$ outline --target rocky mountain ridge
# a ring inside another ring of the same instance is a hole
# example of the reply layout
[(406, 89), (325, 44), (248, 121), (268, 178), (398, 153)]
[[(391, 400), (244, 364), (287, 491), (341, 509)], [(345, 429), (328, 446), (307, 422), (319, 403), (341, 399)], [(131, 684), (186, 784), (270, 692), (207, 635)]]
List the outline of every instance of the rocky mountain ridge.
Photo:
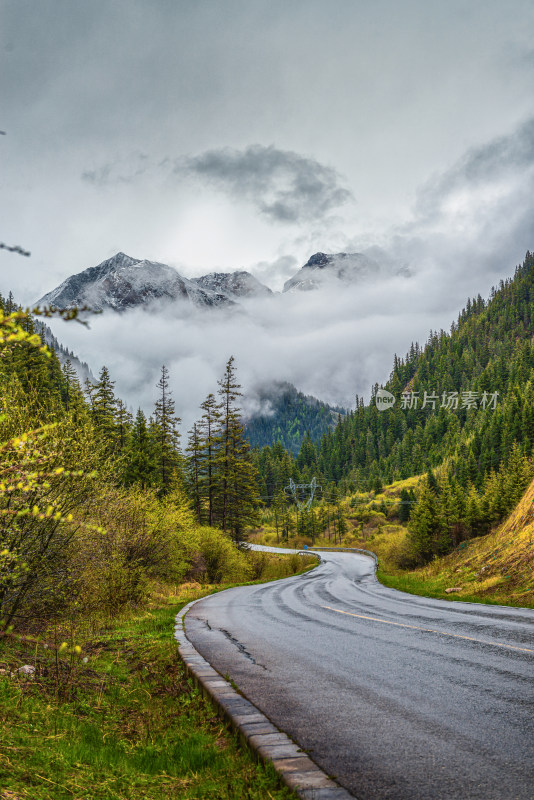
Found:
[[(87, 306), (95, 311), (113, 310), (117, 312), (154, 303), (185, 301), (199, 308), (224, 308), (235, 306), (251, 298), (264, 298), (276, 294), (245, 270), (230, 272), (213, 272), (197, 278), (185, 278), (174, 267), (154, 261), (136, 259), (120, 252), (98, 265), (71, 276), (41, 298), (37, 303), (64, 308)], [(361, 253), (345, 253), (329, 254), (318, 252), (311, 257), (296, 274), (285, 283), (283, 292), (318, 290), (328, 285), (356, 283), (382, 275), (382, 268), (378, 262)], [(401, 270), (398, 274), (407, 274)]]
[(136, 306), (146, 305), (154, 301), (167, 301), (186, 300), (197, 306), (211, 307), (232, 305), (233, 301), (224, 294), (203, 288), (195, 282), (183, 277), (172, 267), (161, 263), (135, 259), (121, 252), (95, 267), (89, 268), (66, 279), (60, 286), (43, 296), (38, 302), (42, 304), (66, 308), (87, 306), (96, 312), (106, 310), (123, 311)]

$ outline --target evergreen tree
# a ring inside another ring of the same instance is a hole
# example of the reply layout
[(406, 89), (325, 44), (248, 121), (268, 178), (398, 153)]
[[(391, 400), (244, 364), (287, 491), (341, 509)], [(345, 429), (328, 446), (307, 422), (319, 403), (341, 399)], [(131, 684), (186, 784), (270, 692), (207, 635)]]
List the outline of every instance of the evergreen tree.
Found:
[(161, 369), (161, 375), (157, 385), (159, 392), (159, 397), (155, 405), (153, 431), (155, 438), (155, 455), (159, 476), (158, 483), (161, 496), (170, 492), (174, 479), (180, 467), (179, 437), (178, 426), (181, 419), (175, 415), (175, 406), (169, 386), (169, 372), (164, 364)]
[(217, 485), (217, 521), (225, 532), (229, 533), (238, 545), (246, 541), (246, 527), (257, 522), (259, 502), (257, 487), (258, 477), (251, 457), (250, 446), (245, 438), (243, 426), (240, 421), (237, 400), (241, 395), (240, 386), (237, 382), (233, 355), (227, 362), (223, 378), (218, 382), (221, 410), (220, 427), (216, 459)]
[(117, 445), (120, 452), (122, 452), (126, 446), (131, 430), (133, 419), (131, 414), (127, 409), (123, 401), (119, 399), (116, 402), (116, 433)]
[(114, 394), (114, 382), (111, 380), (108, 368), (105, 365), (101, 370), (98, 381), (92, 389), (91, 396), (94, 422), (97, 429), (106, 443), (109, 450), (113, 450), (115, 439), (115, 432), (117, 400)]
[(407, 489), (403, 488), (401, 491), (400, 499), (399, 520), (404, 523), (408, 522), (410, 518), (410, 497), (409, 493)]
[(284, 491), (278, 490), (274, 496), (272, 506), (276, 533), (277, 543), (279, 542), (279, 533), (282, 526), (282, 522), (284, 518), (284, 512), (288, 505), (287, 496)]
[(154, 449), (154, 441), (149, 432), (145, 415), (142, 410), (138, 409), (126, 448), (124, 474), (123, 480), (126, 486), (138, 484), (144, 488), (155, 485), (157, 476), (157, 468)]
[(199, 455), (201, 466), (199, 474), (199, 491), (207, 506), (207, 523), (213, 526), (215, 518), (215, 496), (217, 481), (217, 455), (220, 442), (219, 431), (221, 416), (221, 409), (214, 394), (210, 393), (206, 399), (201, 405), (203, 412), (199, 425), (199, 434), (201, 451)]
[(63, 400), (66, 410), (68, 411), (72, 401), (72, 395), (74, 394), (81, 395), (81, 389), (76, 372), (70, 359), (67, 359), (63, 365), (62, 370), (64, 381)]
[(202, 456), (202, 445), (200, 436), (199, 425), (195, 422), (189, 434), (188, 443), (186, 450), (188, 455), (187, 462), (187, 473), (189, 490), (189, 494), (197, 521), (202, 524), (203, 516), (202, 472), (203, 471)]
[(436, 551), (436, 543), (439, 537), (440, 529), (440, 523), (437, 500), (435, 493), (429, 484), (428, 475), (422, 479), (419, 489), (419, 494), (417, 502), (413, 508), (409, 527), (410, 533), (410, 539), (415, 556), (422, 562), (429, 560)]

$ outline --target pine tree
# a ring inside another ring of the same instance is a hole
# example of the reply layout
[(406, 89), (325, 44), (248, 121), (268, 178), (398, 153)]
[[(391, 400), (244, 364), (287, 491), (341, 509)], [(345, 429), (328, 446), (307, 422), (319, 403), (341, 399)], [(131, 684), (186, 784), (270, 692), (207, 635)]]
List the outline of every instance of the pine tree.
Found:
[(272, 505), (274, 518), (277, 542), (279, 542), (279, 531), (282, 525), (285, 510), (288, 504), (287, 500), (287, 496), (285, 492), (279, 489), (274, 496)]
[(118, 399), (116, 403), (117, 446), (122, 453), (127, 443), (131, 430), (133, 419), (131, 414), (127, 409), (123, 401)]
[(241, 395), (240, 386), (237, 382), (233, 355), (227, 362), (223, 378), (218, 382), (221, 401), (221, 416), (216, 459), (217, 481), (217, 521), (225, 532), (229, 532), (235, 542), (241, 545), (246, 539), (246, 527), (255, 524), (258, 518), (259, 498), (257, 488), (257, 476), (251, 456), (249, 442), (245, 439), (243, 426), (240, 421), (237, 400)]
[(201, 493), (207, 505), (207, 521), (210, 526), (214, 524), (215, 516), (215, 501), (217, 462), (217, 456), (219, 444), (219, 429), (221, 417), (221, 408), (212, 392), (201, 405), (203, 412), (199, 425), (199, 432), (201, 443), (201, 456), (202, 467), (200, 477)]
[(400, 501), (399, 516), (399, 520), (404, 523), (408, 522), (410, 518), (410, 512), (411, 508), (409, 492), (406, 488), (401, 489)]
[(418, 501), (412, 509), (410, 524), (410, 540), (416, 557), (423, 562), (431, 558), (436, 549), (436, 544), (440, 531), (440, 523), (436, 496), (429, 484), (429, 479), (427, 475), (421, 481)]
[(63, 401), (66, 409), (68, 412), (72, 401), (72, 394), (74, 393), (81, 394), (81, 389), (76, 372), (70, 359), (67, 359), (62, 367), (62, 371), (64, 379)]
[(153, 430), (156, 438), (156, 459), (159, 475), (159, 487), (161, 495), (167, 495), (171, 489), (174, 477), (180, 466), (180, 458), (178, 425), (181, 419), (175, 415), (175, 406), (169, 386), (169, 372), (164, 364), (161, 369), (161, 375), (157, 385), (160, 393), (155, 405)]
[(138, 409), (125, 452), (124, 483), (128, 486), (136, 483), (145, 488), (156, 484), (157, 470), (154, 449), (154, 442), (149, 432), (145, 415), (142, 410)]
[(117, 400), (114, 394), (114, 383), (110, 377), (109, 371), (105, 365), (99, 375), (99, 379), (93, 388), (91, 396), (93, 417), (94, 423), (102, 441), (106, 452), (110, 454), (114, 453), (116, 441), (116, 420)]
[(228, 496), (226, 520), (226, 528), (230, 533), (234, 542), (239, 545), (247, 540), (246, 528), (258, 523), (258, 510), (260, 503), (257, 486), (258, 476), (251, 458), (250, 446), (244, 435), (244, 430), (240, 421), (234, 419), (229, 423), (230, 431), (230, 443), (229, 458), (226, 462), (228, 473), (227, 490)]
[(202, 457), (202, 445), (198, 423), (194, 423), (193, 427), (189, 433), (188, 444), (186, 450), (188, 454), (187, 461), (187, 473), (189, 492), (194, 512), (198, 522), (202, 524), (203, 510), (202, 477), (203, 468)]

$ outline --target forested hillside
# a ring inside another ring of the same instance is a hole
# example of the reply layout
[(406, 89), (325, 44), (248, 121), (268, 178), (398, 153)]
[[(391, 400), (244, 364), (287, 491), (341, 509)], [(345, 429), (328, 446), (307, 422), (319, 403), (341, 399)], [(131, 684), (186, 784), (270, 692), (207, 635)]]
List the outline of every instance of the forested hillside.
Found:
[[(449, 331), (431, 332), (425, 346), (413, 345), (404, 360), (395, 356), (392, 374), (385, 387), (396, 396), (394, 409), (378, 412), (374, 402), (374, 393), (368, 408), (360, 401), (358, 408), (323, 440), (317, 460), (325, 475), (334, 479), (351, 478), (357, 481), (379, 478), (386, 482), (416, 474), (450, 459), (451, 473), (464, 488), (470, 480), (480, 487), (486, 476), (510, 456), (515, 441), (526, 455), (530, 455), (534, 441), (534, 257), (528, 252), (523, 265), (517, 268), (514, 278), (500, 283), (487, 302), (479, 296), (468, 302)], [(429, 398), (433, 394), (435, 409)]]
[(279, 442), (289, 451), (295, 455), (299, 452), (306, 434), (308, 434), (313, 442), (318, 443), (324, 434), (335, 426), (340, 415), (346, 413), (342, 407), (332, 407), (311, 396), (307, 396), (297, 390), (293, 385), (286, 382), (281, 382), (259, 391), (258, 395), (261, 411), (245, 420), (245, 433), (253, 447), (261, 447)]
[(464, 538), (485, 533), (505, 516), (518, 501), (532, 476), (531, 459), (534, 442), (534, 256), (528, 252), (522, 265), (517, 268), (514, 277), (494, 288), (487, 302), (480, 296), (468, 302), (449, 331), (431, 332), (425, 345), (413, 344), (405, 358), (395, 356), (392, 373), (384, 388), (395, 396), (394, 406), (380, 411), (374, 402), (379, 386), (375, 386), (368, 406), (359, 398), (356, 409), (340, 419), (335, 429), (325, 433), (318, 447), (306, 438), (293, 466), (279, 447), (265, 448), (257, 458), (263, 481), (263, 490), (270, 499), (284, 486), (290, 472), (307, 481), (313, 476), (329, 491), (336, 484), (342, 493), (381, 488), (383, 484), (426, 473), (413, 508), (411, 525), (414, 557), (423, 560), (448, 551)]

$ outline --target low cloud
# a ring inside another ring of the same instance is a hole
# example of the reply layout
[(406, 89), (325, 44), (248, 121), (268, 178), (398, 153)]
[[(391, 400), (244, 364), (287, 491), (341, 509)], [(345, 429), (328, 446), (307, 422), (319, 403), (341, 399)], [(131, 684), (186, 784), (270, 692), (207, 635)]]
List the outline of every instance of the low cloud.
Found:
[(379, 284), (330, 287), (323, 291), (284, 294), (249, 300), (240, 310), (203, 310), (180, 304), (152, 313), (137, 308), (119, 315), (103, 314), (92, 321), (90, 330), (53, 320), (54, 333), (84, 360), (88, 361), (96, 375), (105, 362), (116, 382), (116, 391), (134, 409), (140, 406), (150, 413), (157, 394), (156, 385), (161, 364), (168, 365), (178, 414), (182, 417), (185, 431), (200, 416), (199, 406), (209, 392), (215, 391), (229, 355), (235, 356), (239, 379), (250, 402), (254, 402), (255, 389), (279, 381), (290, 381), (300, 390), (334, 404), (354, 406), (354, 394), (367, 395), (372, 382), (385, 380), (390, 372), (394, 351), (405, 352), (420, 330), (426, 331), (438, 321), (444, 323), (450, 318), (450, 310), (444, 312), (438, 296), (433, 302), (425, 295), (427, 287), (410, 287), (410, 281), (402, 277), (388, 277)]
[(262, 261), (250, 266), (249, 270), (258, 280), (276, 291), (282, 290), (285, 282), (296, 273), (301, 266), (295, 257), (290, 255), (283, 255), (272, 261)]
[[(430, 329), (448, 329), (469, 296), (487, 293), (501, 278), (511, 275), (527, 249), (534, 250), (534, 120), (528, 121), (509, 134), (468, 151), (463, 158), (421, 188), (411, 221), (399, 228), (347, 240), (344, 250), (364, 252), (382, 265), (381, 277), (375, 282), (333, 286), (317, 292), (291, 293), (250, 300), (234, 311), (205, 311), (181, 305), (151, 314), (139, 309), (117, 316), (107, 313), (95, 319), (91, 331), (55, 322), (55, 334), (97, 372), (105, 360), (117, 382), (117, 392), (134, 408), (140, 405), (150, 412), (155, 395), (160, 364), (168, 365), (178, 412), (183, 417), (185, 430), (199, 415), (199, 404), (215, 386), (229, 356), (234, 354), (241, 383), (254, 404), (255, 388), (277, 381), (290, 381), (300, 390), (334, 404), (353, 406), (355, 393), (368, 397), (371, 385), (388, 379), (395, 353), (404, 355), (414, 340), (425, 342)], [(287, 191), (284, 201), (294, 213), (307, 214), (324, 167), (314, 171), (313, 163), (291, 153), (286, 160), (273, 148), (249, 148), (244, 151), (212, 151), (182, 164), (180, 169), (274, 210), (273, 193)], [(304, 263), (289, 254), (248, 267), (261, 279), (282, 281)], [(317, 180), (298, 202), (291, 193), (308, 168)], [(278, 190), (275, 180), (279, 168), (286, 177), (286, 190)], [(336, 178), (325, 181), (336, 197)]]

